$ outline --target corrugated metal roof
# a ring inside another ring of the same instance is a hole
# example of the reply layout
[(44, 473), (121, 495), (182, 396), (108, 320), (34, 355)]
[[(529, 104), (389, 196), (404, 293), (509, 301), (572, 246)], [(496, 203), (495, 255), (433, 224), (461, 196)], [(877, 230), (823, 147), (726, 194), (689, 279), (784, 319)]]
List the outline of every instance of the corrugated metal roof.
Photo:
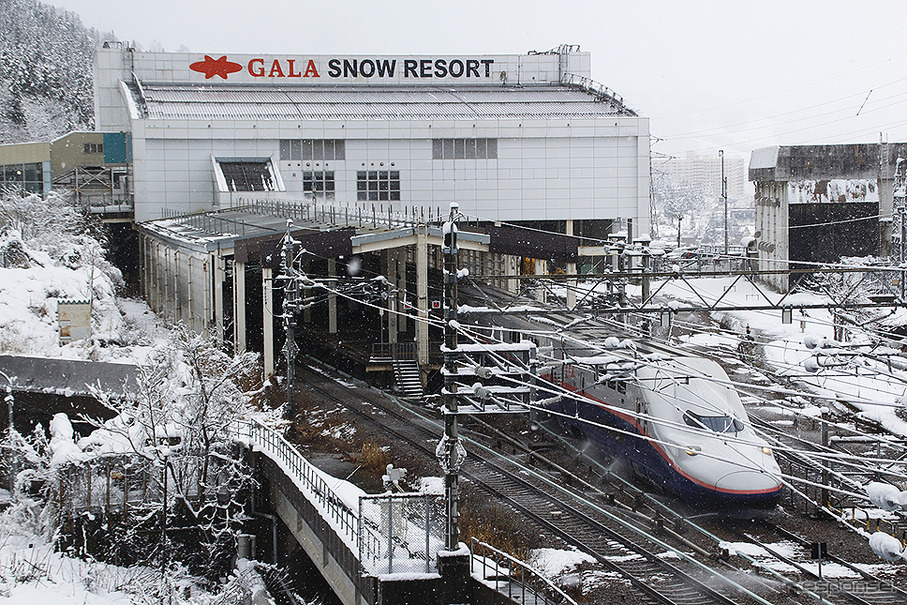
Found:
[(246, 120), (386, 120), (535, 119), (586, 118), (600, 116), (635, 115), (624, 106), (599, 100), (593, 95), (575, 88), (554, 85), (545, 87), (478, 89), (341, 87), (261, 87), (214, 85), (152, 84), (143, 83), (141, 90), (132, 89), (136, 101), (150, 119), (171, 119), (208, 120), (223, 119)]

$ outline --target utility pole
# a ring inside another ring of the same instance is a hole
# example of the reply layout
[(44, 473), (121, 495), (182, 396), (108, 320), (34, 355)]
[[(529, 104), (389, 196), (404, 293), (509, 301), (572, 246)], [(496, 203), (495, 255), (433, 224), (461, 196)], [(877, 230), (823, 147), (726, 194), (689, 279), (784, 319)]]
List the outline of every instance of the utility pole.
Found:
[(451, 203), (449, 219), (444, 222), (442, 252), (444, 256), (444, 295), (445, 299), (444, 320), (444, 371), (443, 408), (445, 432), (435, 451), (445, 475), (445, 497), (446, 519), (445, 546), (447, 550), (454, 551), (459, 547), (458, 510), (458, 471), (466, 456), (466, 452), (459, 440), (457, 421), (458, 410), (457, 377), (458, 338), (456, 325), (457, 319), (457, 304), (458, 256), (457, 237), (459, 213), (457, 203)]
[(907, 207), (902, 203), (898, 208), (899, 225), (900, 229), (899, 248), (899, 264), (901, 268), (900, 277), (900, 298), (901, 302), (905, 302), (905, 278), (907, 278), (907, 271), (905, 271), (905, 236), (907, 236), (907, 225), (905, 225), (905, 214), (907, 214)]
[(10, 467), (9, 489), (10, 493), (10, 498), (14, 503), (16, 500), (15, 492), (16, 464), (16, 453), (13, 448), (14, 424), (14, 407), (13, 384), (13, 379), (4, 372), (0, 370), (0, 374), (7, 380), (7, 393), (5, 400), (8, 406), (8, 433), (10, 445), (9, 453)]
[(293, 406), (294, 396), (294, 365), (298, 349), (295, 340), (296, 314), (300, 305), (299, 296), (299, 282), (295, 269), (295, 251), (294, 242), (291, 234), (292, 222), (288, 220), (286, 233), (283, 244), (283, 273), (282, 278), (286, 280), (285, 285), (282, 313), (285, 331), (285, 342), (283, 350), (286, 360), (287, 367), (286, 374), (286, 401), (284, 413), (284, 417), (289, 418), (296, 414)]
[(725, 176), (724, 151), (719, 149), (721, 180), (721, 195), (723, 203), (724, 219), (724, 255), (727, 256), (729, 252), (729, 222), (728, 209), (727, 186), (727, 180)]

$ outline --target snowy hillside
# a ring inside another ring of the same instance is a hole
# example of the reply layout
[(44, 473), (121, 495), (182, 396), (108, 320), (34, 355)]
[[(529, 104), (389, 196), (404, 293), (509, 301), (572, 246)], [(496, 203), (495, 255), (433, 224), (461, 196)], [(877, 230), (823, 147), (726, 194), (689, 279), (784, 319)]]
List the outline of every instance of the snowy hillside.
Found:
[[(115, 292), (122, 279), (119, 271), (107, 261), (100, 242), (88, 232), (81, 220), (67, 205), (63, 197), (52, 193), (44, 200), (34, 195), (23, 198), (6, 194), (0, 200), (0, 352), (5, 354), (105, 361), (140, 361), (151, 346), (165, 335), (158, 321), (143, 303), (117, 300)], [(56, 308), (60, 301), (90, 301), (92, 338), (61, 346)]]
[(99, 40), (112, 39), (112, 35), (103, 35), (84, 26), (77, 15), (33, 0), (4, 0), (0, 5), (0, 143), (46, 140), (75, 129), (91, 129), (93, 120), (92, 63), (94, 50)]

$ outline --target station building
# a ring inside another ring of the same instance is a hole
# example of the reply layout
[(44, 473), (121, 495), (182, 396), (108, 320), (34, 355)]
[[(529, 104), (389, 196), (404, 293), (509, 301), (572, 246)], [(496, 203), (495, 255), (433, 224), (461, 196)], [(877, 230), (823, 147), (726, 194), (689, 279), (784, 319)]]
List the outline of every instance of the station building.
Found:
[(242, 199), (320, 199), (341, 205), (374, 205), (395, 211), (427, 207), (444, 208), (456, 201), (465, 215), (488, 221), (575, 221), (590, 225), (630, 219), (639, 234), (649, 230), (649, 122), (626, 105), (620, 96), (591, 80), (591, 56), (572, 46), (523, 55), (370, 56), (147, 53), (111, 44), (97, 52), (95, 79), (96, 126), (99, 131), (131, 133), (134, 168), (135, 220), (141, 222), (173, 215), (230, 207)]
[(71, 132), (50, 141), (7, 144), (0, 145), (0, 189), (43, 195), (52, 189), (65, 187), (73, 192), (76, 202), (95, 212), (107, 215), (118, 214), (123, 218), (132, 213), (129, 173), (131, 163), (129, 138), (126, 132)]
[[(473, 265), (472, 275), (513, 276), (527, 269), (546, 272), (546, 261), (555, 260), (574, 272), (583, 255), (603, 255), (602, 244), (613, 231), (648, 234), (650, 223), (649, 123), (612, 90), (591, 80), (591, 56), (573, 45), (521, 55), (276, 55), (216, 53), (144, 53), (111, 43), (97, 52), (94, 81), (97, 129), (130, 133), (134, 216), (140, 235), (143, 288), (154, 310), (197, 327), (215, 328), (238, 349), (264, 347), (266, 371), (271, 368), (280, 337), (273, 321), (281, 293), (275, 288), (279, 243), (288, 218), (298, 227), (293, 236), (313, 255), (308, 266), (331, 279), (345, 279), (345, 263), (353, 256), (394, 284), (386, 293), (383, 312), (365, 321), (370, 330), (344, 317), (344, 303), (332, 298), (322, 323), (330, 337), (348, 346), (378, 325), (373, 339), (392, 344), (414, 341), (420, 366), (428, 362), (429, 330), (408, 315), (427, 317), (440, 295), (440, 238), (436, 225), (454, 201), (470, 226), (462, 239), (464, 263)], [(506, 279), (499, 283), (515, 289), (520, 282)]]

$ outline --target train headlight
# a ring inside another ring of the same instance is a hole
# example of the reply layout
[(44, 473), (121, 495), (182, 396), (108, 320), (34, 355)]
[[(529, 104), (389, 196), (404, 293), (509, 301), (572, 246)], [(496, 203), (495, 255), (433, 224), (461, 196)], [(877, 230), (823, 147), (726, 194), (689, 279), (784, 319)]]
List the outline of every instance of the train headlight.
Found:
[(771, 448), (767, 446), (764, 446), (760, 448), (762, 452), (767, 455), (771, 455), (773, 453)]
[(686, 454), (690, 456), (694, 456), (700, 453), (701, 451), (701, 447), (699, 446), (694, 445), (692, 446), (687, 446), (685, 450)]

